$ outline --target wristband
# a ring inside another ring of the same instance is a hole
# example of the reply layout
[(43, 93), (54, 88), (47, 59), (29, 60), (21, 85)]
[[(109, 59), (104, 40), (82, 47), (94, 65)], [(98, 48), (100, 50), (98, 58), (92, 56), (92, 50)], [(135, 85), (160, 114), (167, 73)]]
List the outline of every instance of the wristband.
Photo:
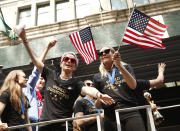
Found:
[(28, 43), (27, 39), (26, 39), (22, 41), (24, 42), (22, 43)]

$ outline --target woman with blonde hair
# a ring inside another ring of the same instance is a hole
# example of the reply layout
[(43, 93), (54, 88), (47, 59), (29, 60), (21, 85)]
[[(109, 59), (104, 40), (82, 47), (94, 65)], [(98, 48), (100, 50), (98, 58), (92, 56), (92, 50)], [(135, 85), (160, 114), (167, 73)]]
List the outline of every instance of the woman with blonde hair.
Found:
[[(22, 88), (26, 88), (27, 79), (25, 73), (21, 70), (12, 70), (7, 76), (0, 91), (0, 118), (1, 116), (0, 125), (0, 130), (8, 130), (9, 125), (10, 126), (14, 126), (29, 123), (29, 117), (27, 111), (27, 110), (29, 107), (29, 103), (22, 91)], [(28, 128), (23, 128), (11, 130), (12, 131), (26, 131), (26, 130), (30, 131), (32, 130), (31, 127), (26, 127)]]
[[(105, 124), (105, 131), (115, 131), (117, 130), (115, 114), (115, 110), (118, 109), (134, 107), (138, 105), (138, 101), (136, 97), (136, 91), (139, 90), (147, 90), (155, 85), (161, 84), (164, 78), (163, 74), (164, 72), (165, 64), (160, 64), (159, 67), (159, 74), (157, 78), (153, 80), (136, 80), (132, 69), (131, 66), (121, 61), (120, 53), (107, 45), (100, 50), (99, 54), (101, 63), (99, 67), (100, 72), (95, 75), (94, 78), (94, 82), (95, 88), (96, 88), (101, 92), (110, 96), (111, 97), (115, 100), (115, 104), (110, 105), (105, 105), (101, 104), (104, 110)], [(140, 114), (138, 110), (137, 111), (121, 112), (120, 115), (122, 130), (125, 131), (145, 131), (145, 128), (144, 123)]]

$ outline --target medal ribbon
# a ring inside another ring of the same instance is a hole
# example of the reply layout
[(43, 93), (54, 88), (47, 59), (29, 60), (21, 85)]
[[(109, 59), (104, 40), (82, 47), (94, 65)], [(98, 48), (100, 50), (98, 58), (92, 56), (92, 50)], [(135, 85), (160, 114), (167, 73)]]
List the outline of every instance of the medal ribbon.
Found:
[(112, 85), (114, 84), (115, 76), (116, 67), (114, 65), (112, 73), (112, 77), (110, 72), (107, 72), (108, 76), (109, 79)]
[[(87, 97), (84, 97), (84, 99), (88, 100), (92, 105), (96, 107), (94, 102)], [(100, 114), (101, 113), (100, 109), (96, 108), (97, 112)]]
[(21, 105), (22, 103), (21, 109), (21, 113), (24, 115), (25, 106), (23, 98), (21, 96)]

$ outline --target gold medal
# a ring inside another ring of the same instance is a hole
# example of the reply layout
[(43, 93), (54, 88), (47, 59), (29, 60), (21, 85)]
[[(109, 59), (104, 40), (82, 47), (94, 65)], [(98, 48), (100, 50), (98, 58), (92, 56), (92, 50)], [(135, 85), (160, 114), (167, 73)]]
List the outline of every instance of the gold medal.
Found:
[(21, 118), (24, 119), (25, 119), (25, 118), (24, 114), (21, 114)]
[(115, 89), (115, 86), (111, 84), (111, 89)]

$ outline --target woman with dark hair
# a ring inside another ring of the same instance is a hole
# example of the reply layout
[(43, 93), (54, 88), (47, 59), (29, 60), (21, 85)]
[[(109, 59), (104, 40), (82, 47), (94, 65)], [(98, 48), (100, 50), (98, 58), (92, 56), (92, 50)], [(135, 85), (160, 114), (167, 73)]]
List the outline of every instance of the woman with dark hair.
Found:
[[(89, 87), (83, 85), (83, 82), (76, 78), (72, 77), (73, 72), (77, 69), (78, 65), (78, 60), (76, 55), (72, 52), (67, 52), (62, 55), (60, 63), (61, 71), (60, 75), (55, 71), (45, 66), (33, 53), (31, 49), (28, 44), (28, 42), (26, 38), (26, 34), (24, 29), (23, 28), (21, 34), (20, 32), (20, 37), (23, 41), (23, 43), (29, 54), (33, 63), (35, 64), (39, 71), (42, 75), (41, 75), (45, 80), (44, 96), (44, 100), (41, 118), (40, 117), (40, 121), (45, 121), (50, 120), (61, 119), (65, 118), (72, 117), (74, 103), (80, 93), (87, 94), (91, 96), (96, 98), (100, 98), (105, 104), (110, 104), (114, 103), (113, 99), (107, 95), (105, 94), (100, 93), (97, 89), (93, 88), (89, 89)], [(61, 123), (60, 123), (42, 126), (38, 129), (41, 131), (57, 131), (61, 130), (62, 131), (66, 130), (66, 126), (65, 122)], [(67, 125), (69, 126), (69, 130), (72, 130), (72, 122)]]
[[(87, 94), (84, 98), (77, 100), (75, 105), (74, 108), (74, 116), (77, 117), (81, 117), (85, 115), (96, 114), (94, 113), (99, 113), (101, 114), (101, 118), (105, 117), (104, 116), (104, 115), (100, 109), (97, 109), (95, 103), (98, 103), (99, 101), (98, 99), (94, 99), (94, 98), (88, 95)], [(98, 117), (95, 116), (93, 117), (82, 119), (78, 119), (73, 121), (73, 127), (74, 129), (72, 130), (77, 131), (79, 130), (84, 131), (95, 131), (99, 130), (97, 128), (97, 122), (96, 118)], [(84, 84), (90, 88), (94, 87), (93, 86), (93, 82), (90, 80), (86, 80), (85, 79)]]
[[(7, 130), (8, 128), (8, 126), (13, 126), (25, 124), (30, 123), (29, 120), (28, 112), (27, 111), (29, 107), (29, 103), (27, 98), (25, 96), (22, 91), (22, 88), (26, 88), (27, 80), (25, 73), (21, 70), (14, 70), (9, 73), (6, 78), (0, 91), (0, 114), (1, 118), (0, 123), (0, 130)], [(14, 131), (26, 131), (26, 130), (30, 131), (33, 129), (30, 127), (26, 127), (28, 128), (23, 128), (11, 130)]]
[[(100, 72), (94, 76), (94, 82), (95, 88), (96, 88), (101, 92), (106, 94), (110, 96), (115, 100), (115, 104), (110, 105), (101, 105), (104, 109), (105, 124), (105, 131), (116, 131), (117, 129), (115, 114), (115, 110), (118, 109), (133, 107), (138, 106), (138, 102), (136, 96), (136, 90), (138, 89), (143, 90), (147, 90), (152, 86), (158, 84), (162, 75), (158, 78), (158, 81), (154, 80), (136, 80), (134, 77), (134, 73), (130, 65), (127, 64), (121, 61), (120, 53), (112, 48), (108, 46), (106, 46), (101, 49), (99, 54), (101, 63), (99, 69)], [(145, 131), (145, 127), (141, 116), (139, 112), (140, 111), (128, 111), (130, 112), (126, 112), (120, 113), (121, 127), (123, 131)]]

